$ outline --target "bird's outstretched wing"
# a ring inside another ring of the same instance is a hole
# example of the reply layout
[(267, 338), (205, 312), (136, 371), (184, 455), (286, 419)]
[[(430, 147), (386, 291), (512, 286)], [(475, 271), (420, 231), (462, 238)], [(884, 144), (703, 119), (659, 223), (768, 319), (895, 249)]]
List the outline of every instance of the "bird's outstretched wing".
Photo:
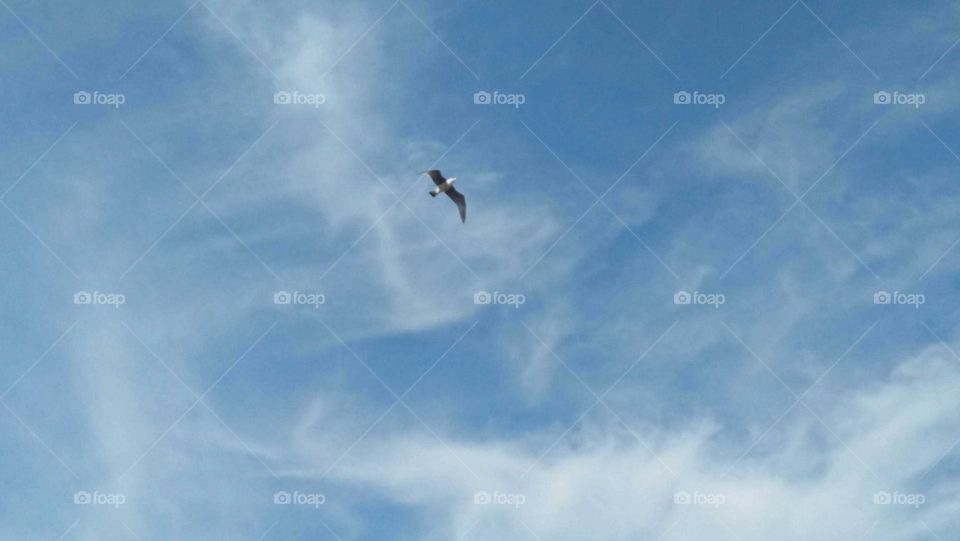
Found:
[(465, 223), (466, 209), (466, 203), (464, 195), (456, 190), (456, 189), (452, 187), (445, 192), (457, 205), (462, 222)]
[(425, 172), (422, 174), (428, 175), (433, 181), (438, 186), (446, 182), (446, 179), (444, 178), (439, 170), (430, 170)]

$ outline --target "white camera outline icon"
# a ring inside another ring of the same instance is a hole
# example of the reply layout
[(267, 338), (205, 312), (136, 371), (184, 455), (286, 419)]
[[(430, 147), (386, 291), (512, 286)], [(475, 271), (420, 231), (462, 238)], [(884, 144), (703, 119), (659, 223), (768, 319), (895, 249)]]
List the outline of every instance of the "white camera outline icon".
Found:
[(687, 105), (692, 103), (692, 96), (690, 92), (685, 91), (681, 90), (673, 94), (673, 100), (674, 104)]
[(74, 294), (73, 299), (74, 304), (81, 305), (85, 305), (92, 304), (93, 300), (93, 297), (91, 293), (86, 291), (79, 291)]
[(292, 496), (290, 492), (284, 491), (278, 491), (273, 494), (273, 498), (274, 504), (282, 505), (286, 505), (291, 504), (292, 500)]
[(273, 294), (273, 300), (274, 304), (281, 305), (288, 305), (292, 303), (293, 298), (292, 294), (286, 291), (279, 291)]
[(675, 504), (680, 505), (689, 505), (692, 501), (691, 494), (685, 491), (680, 491), (675, 493), (673, 498)]
[(288, 105), (292, 103), (292, 93), (285, 91), (278, 91), (274, 93), (273, 99), (275, 104), (282, 105)]
[(873, 298), (874, 304), (881, 305), (887, 305), (891, 304), (893, 299), (892, 294), (886, 291), (879, 291), (874, 293)]
[(73, 498), (74, 503), (80, 505), (89, 505), (92, 501), (92, 493), (85, 491), (81, 491), (74, 493)]
[(479, 291), (474, 294), (474, 303), (478, 305), (487, 305), (492, 303), (493, 299), (492, 294), (486, 291)]
[(492, 97), (491, 93), (486, 91), (482, 90), (475, 92), (473, 96), (474, 104), (483, 105), (487, 105), (492, 103)]
[(887, 105), (892, 103), (892, 96), (890, 92), (885, 91), (881, 90), (874, 93), (873, 96), (873, 100), (874, 104), (883, 105)]
[(88, 105), (92, 103), (92, 96), (89, 92), (80, 90), (74, 93), (73, 96), (73, 100), (74, 104), (81, 105)]
[(881, 505), (889, 505), (892, 501), (892, 497), (891, 493), (885, 491), (881, 491), (873, 494), (873, 500), (874, 504)]
[(673, 299), (674, 304), (679, 305), (688, 305), (692, 303), (692, 294), (686, 291), (682, 290), (675, 293)]

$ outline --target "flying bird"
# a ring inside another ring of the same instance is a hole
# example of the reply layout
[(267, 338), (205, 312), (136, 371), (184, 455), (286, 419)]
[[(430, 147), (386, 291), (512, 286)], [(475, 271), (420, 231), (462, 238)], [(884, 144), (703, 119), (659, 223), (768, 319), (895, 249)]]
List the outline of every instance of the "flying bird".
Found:
[(444, 178), (439, 170), (429, 170), (421, 173), (429, 176), (437, 186), (429, 192), (432, 197), (436, 197), (439, 193), (444, 193), (454, 201), (458, 208), (461, 219), (465, 224), (466, 208), (466, 203), (464, 195), (459, 192), (452, 186), (457, 177), (452, 177), (448, 179)]

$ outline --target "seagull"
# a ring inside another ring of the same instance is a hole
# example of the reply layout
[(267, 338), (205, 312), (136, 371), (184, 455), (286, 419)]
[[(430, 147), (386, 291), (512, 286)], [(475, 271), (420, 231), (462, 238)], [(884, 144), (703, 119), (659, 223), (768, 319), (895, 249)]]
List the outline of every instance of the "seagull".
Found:
[(444, 193), (452, 199), (458, 207), (461, 219), (465, 224), (466, 206), (465, 196), (459, 192), (452, 186), (457, 177), (452, 177), (448, 179), (444, 178), (439, 170), (431, 170), (421, 173), (429, 176), (437, 186), (429, 192), (432, 197), (436, 197), (439, 193)]

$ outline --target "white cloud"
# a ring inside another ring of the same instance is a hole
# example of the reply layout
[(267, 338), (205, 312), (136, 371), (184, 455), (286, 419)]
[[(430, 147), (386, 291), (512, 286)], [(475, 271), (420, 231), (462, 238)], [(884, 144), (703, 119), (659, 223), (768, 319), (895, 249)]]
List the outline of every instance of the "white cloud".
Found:
[[(473, 442), (441, 433), (442, 443), (412, 422), (375, 431), (329, 474), (371, 498), (385, 497), (399, 504), (412, 506), (429, 519), (425, 538), (457, 537), (480, 520), (474, 535), (504, 539), (528, 539), (525, 523), (542, 538), (560, 539), (657, 537), (677, 523), (666, 539), (715, 537), (726, 530), (742, 538), (808, 539), (812, 538), (857, 538), (876, 522), (887, 539), (915, 539), (925, 522), (935, 530), (948, 527), (950, 518), (943, 511), (960, 507), (957, 492), (949, 488), (949, 480), (934, 475), (919, 484), (916, 477), (935, 464), (950, 446), (960, 424), (957, 405), (941, 399), (945, 390), (960, 386), (960, 372), (942, 350), (930, 349), (901, 364), (888, 378), (855, 392), (824, 415), (829, 431), (806, 412), (786, 418), (779, 430), (793, 445), (746, 456), (727, 478), (722, 475), (738, 456), (719, 452), (713, 440), (722, 427), (710, 423), (666, 433), (654, 426), (634, 427), (644, 444), (615, 424), (589, 418), (538, 462), (538, 457), (561, 432), (533, 433), (524, 438)], [(526, 501), (520, 508), (474, 505), (472, 497), (478, 491), (525, 494)], [(925, 494), (926, 502), (918, 508), (873, 504), (873, 494), (879, 491)], [(673, 504), (675, 492), (722, 494), (725, 501), (718, 507)], [(315, 475), (311, 460), (299, 452), (300, 475), (306, 480)], [(335, 417), (310, 417), (319, 426), (339, 426)], [(813, 445), (822, 435), (828, 444)], [(753, 442), (741, 441), (744, 450)]]

